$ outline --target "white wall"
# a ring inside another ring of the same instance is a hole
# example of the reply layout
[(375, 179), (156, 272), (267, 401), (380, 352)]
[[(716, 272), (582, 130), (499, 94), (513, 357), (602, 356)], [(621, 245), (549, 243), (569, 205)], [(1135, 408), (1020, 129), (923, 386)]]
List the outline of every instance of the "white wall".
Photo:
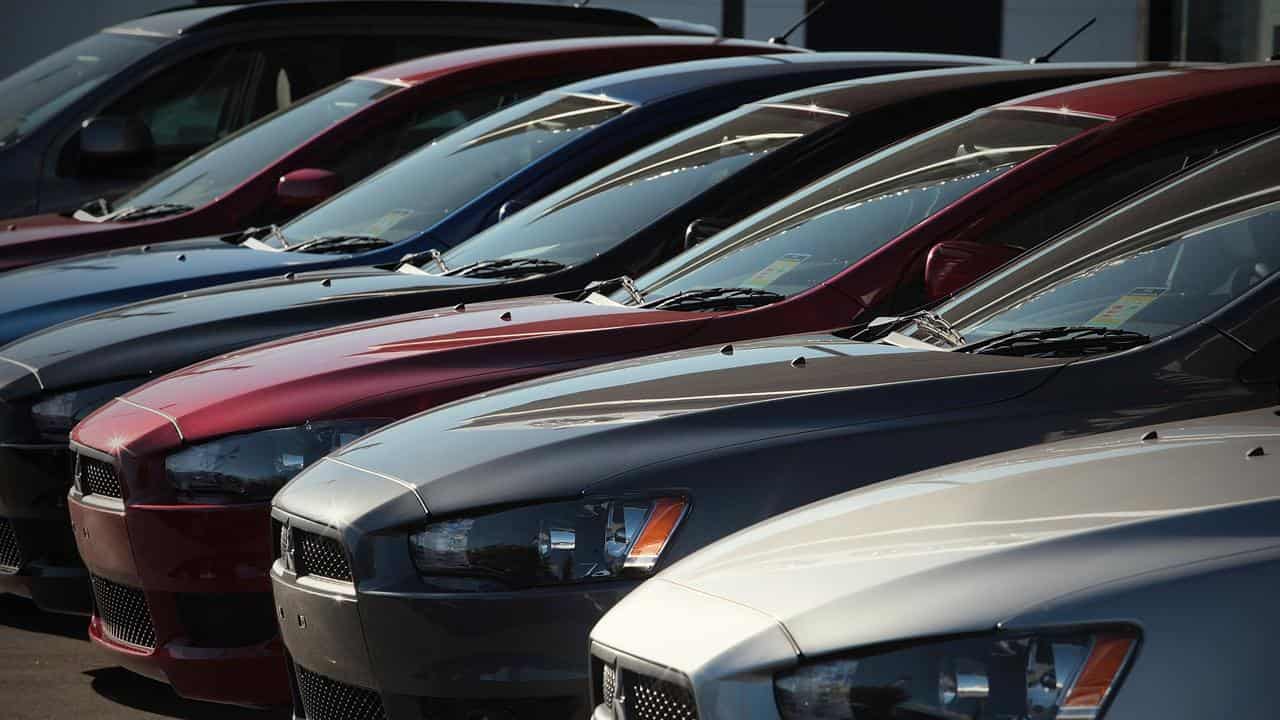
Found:
[(1002, 30), (1002, 56), (1012, 59), (1027, 59), (1047, 52), (1092, 17), (1098, 17), (1098, 21), (1055, 56), (1055, 60), (1069, 61), (1117, 60), (1128, 61), (1144, 59), (1147, 51), (1146, 24), (1146, 4), (1144, 0), (1004, 0), (1004, 22)]
[[(589, 6), (624, 10), (648, 16), (673, 18), (712, 25), (718, 29), (721, 25), (721, 0), (593, 0)], [(752, 39), (766, 40), (770, 37), (778, 35), (804, 15), (805, 0), (745, 0), (746, 36)], [(802, 27), (791, 38), (791, 45), (804, 46), (804, 31)], [(577, 0), (537, 0), (549, 4), (572, 5)]]
[(0, 0), (0, 16), (4, 30), (0, 35), (0, 77), (4, 77), (52, 52), (105, 27), (162, 9), (188, 4), (188, 0)]

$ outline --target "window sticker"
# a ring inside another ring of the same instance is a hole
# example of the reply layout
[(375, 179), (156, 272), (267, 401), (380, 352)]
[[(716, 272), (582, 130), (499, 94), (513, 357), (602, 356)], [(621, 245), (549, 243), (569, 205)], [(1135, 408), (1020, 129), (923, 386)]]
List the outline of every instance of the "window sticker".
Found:
[(406, 218), (414, 214), (414, 211), (409, 209), (396, 209), (388, 212), (370, 223), (366, 231), (368, 235), (379, 236), (394, 227)]
[(763, 289), (774, 283), (781, 277), (812, 256), (801, 253), (787, 253), (753, 275), (743, 285), (749, 288)]
[(1117, 328), (1121, 326), (1153, 302), (1168, 289), (1161, 287), (1140, 287), (1133, 290), (1118, 299), (1089, 321), (1089, 325), (1113, 328)]

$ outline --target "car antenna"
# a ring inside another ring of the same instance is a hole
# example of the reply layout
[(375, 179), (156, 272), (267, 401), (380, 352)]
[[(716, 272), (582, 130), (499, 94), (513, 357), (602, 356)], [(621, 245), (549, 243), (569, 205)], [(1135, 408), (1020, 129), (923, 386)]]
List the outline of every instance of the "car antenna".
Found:
[(1052, 57), (1087, 29), (1097, 22), (1097, 17), (1093, 17), (1075, 31), (1060, 43), (1048, 52), (1040, 56), (1034, 57), (1029, 60), (1030, 64), (1046, 63), (1051, 61)]
[(795, 31), (801, 27), (813, 16), (827, 5), (828, 0), (822, 0), (807, 13), (780, 36), (772, 37), (767, 41), (771, 44), (780, 45), (784, 46), (788, 45), (788, 39)]

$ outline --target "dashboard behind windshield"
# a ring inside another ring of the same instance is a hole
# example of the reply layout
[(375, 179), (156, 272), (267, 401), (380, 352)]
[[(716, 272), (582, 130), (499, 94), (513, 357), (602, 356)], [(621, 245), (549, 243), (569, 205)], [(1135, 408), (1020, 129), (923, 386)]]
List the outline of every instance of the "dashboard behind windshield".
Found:
[[(694, 288), (741, 287), (792, 295), (823, 282), (966, 195), (1019, 164), (1098, 124), (1101, 120), (1070, 115), (1007, 110), (986, 111), (943, 126), (850, 165), (750, 217), (652, 271), (636, 282), (650, 303)], [(612, 299), (626, 301), (625, 293), (617, 293)]]

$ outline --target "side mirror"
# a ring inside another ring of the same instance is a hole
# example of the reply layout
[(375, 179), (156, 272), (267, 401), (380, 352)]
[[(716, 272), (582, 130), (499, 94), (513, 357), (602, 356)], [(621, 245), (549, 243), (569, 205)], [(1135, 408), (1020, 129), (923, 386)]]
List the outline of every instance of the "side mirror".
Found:
[(112, 116), (102, 116), (83, 121), (80, 133), (80, 151), (83, 158), (99, 164), (124, 165), (145, 160), (151, 153), (155, 145), (148, 126), (136, 117)]
[(925, 267), (925, 290), (930, 300), (938, 299), (966, 286), (1004, 264), (1021, 253), (1020, 249), (1003, 245), (992, 245), (967, 241), (945, 241), (933, 246), (927, 257)]
[(683, 249), (688, 249), (702, 242), (727, 228), (730, 223), (725, 220), (717, 218), (699, 218), (690, 222), (685, 231)]
[(280, 177), (276, 187), (276, 196), (283, 206), (296, 209), (304, 209), (312, 207), (331, 197), (341, 189), (341, 179), (334, 173), (328, 170), (304, 168), (292, 171)]

